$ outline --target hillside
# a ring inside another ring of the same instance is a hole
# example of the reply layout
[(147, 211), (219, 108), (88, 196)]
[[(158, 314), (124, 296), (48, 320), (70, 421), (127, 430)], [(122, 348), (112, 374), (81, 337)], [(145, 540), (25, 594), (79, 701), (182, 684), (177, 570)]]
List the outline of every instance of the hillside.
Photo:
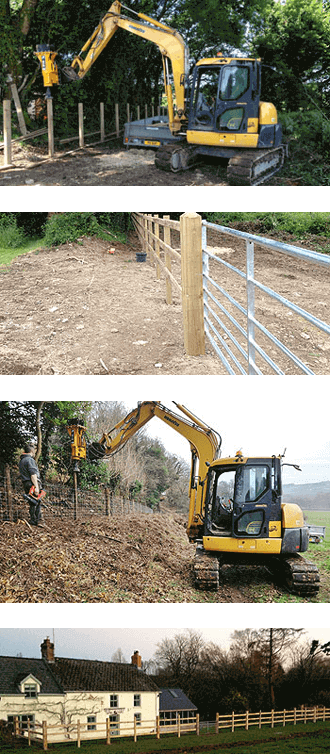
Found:
[[(0, 566), (0, 602), (232, 602), (255, 602), (302, 601), (284, 592), (274, 582), (265, 567), (223, 567), (221, 586), (217, 593), (198, 591), (194, 588), (192, 568), (194, 548), (187, 540), (184, 519), (177, 515), (166, 512), (147, 516), (134, 514), (80, 520), (76, 522), (57, 520), (52, 524), (48, 521), (44, 528), (33, 528), (20, 519), (17, 523), (4, 522), (0, 527), (1, 539)], [(330, 601), (330, 580), (326, 557), (321, 572), (322, 587), (317, 601)], [(311, 553), (315, 562), (322, 558), (322, 546), (316, 546)]]
[(98, 517), (91, 520), (82, 519), (76, 522), (65, 520), (50, 525), (49, 519), (43, 528), (33, 528), (20, 519), (17, 524), (5, 523), (1, 525), (2, 543), (0, 558), (0, 593), (2, 601), (47, 602), (166, 601), (171, 581), (186, 582), (190, 567), (191, 547), (188, 542), (182, 525), (170, 517), (159, 514), (152, 516), (129, 514), (114, 517), (110, 519)]
[(283, 498), (284, 502), (295, 503), (299, 505), (306, 510), (325, 511), (330, 512), (330, 481), (325, 482), (283, 485)]

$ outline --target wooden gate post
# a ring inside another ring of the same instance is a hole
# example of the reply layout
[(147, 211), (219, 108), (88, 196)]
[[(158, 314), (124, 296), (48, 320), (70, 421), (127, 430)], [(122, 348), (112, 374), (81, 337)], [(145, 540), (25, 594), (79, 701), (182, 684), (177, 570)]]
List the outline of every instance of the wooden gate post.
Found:
[(54, 154), (54, 139), (53, 116), (53, 101), (51, 97), (46, 98), (47, 106), (47, 115), (48, 137), (48, 156), (53, 158)]
[(84, 134), (83, 113), (83, 103), (78, 103), (78, 113), (79, 133), (79, 147), (83, 148), (84, 146)]
[(186, 213), (180, 216), (181, 256), (182, 296), (184, 341), (184, 345), (187, 355), (197, 356), (205, 354), (205, 342), (203, 308), (202, 258), (202, 217), (196, 213)]
[(10, 468), (9, 464), (6, 464), (5, 469), (6, 493), (7, 491), (7, 513), (8, 519), (9, 521), (13, 521), (13, 515), (12, 494), (11, 479), (10, 472)]

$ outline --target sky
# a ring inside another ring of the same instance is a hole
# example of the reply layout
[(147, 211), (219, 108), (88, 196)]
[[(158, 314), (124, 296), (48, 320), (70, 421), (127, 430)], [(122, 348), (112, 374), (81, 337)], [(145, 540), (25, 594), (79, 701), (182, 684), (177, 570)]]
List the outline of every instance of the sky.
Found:
[[(129, 662), (134, 651), (138, 650), (144, 660), (151, 659), (157, 648), (157, 644), (165, 638), (171, 639), (177, 634), (186, 632), (186, 628), (86, 628), (55, 628), (53, 634), (53, 628), (14, 628), (0, 629), (0, 655), (15, 656), (20, 652), (25, 657), (32, 657), (41, 658), (40, 645), (48, 635), (51, 641), (55, 640), (55, 655), (59, 657), (69, 657), (110, 661), (116, 649), (121, 648), (125, 658)], [(201, 632), (205, 642), (213, 642), (219, 645), (224, 649), (228, 649), (230, 645), (230, 638), (235, 628), (195, 628)], [(311, 639), (318, 639), (322, 644), (330, 639), (330, 629), (322, 628), (308, 628), (304, 639), (310, 643)]]
[[(302, 473), (288, 467), (283, 468), (283, 484), (306, 484), (312, 482), (330, 481), (330, 456), (329, 413), (330, 401), (178, 401), (186, 406), (197, 416), (220, 433), (223, 440), (222, 457), (233, 456), (241, 448), (245, 456), (266, 456), (279, 455), (287, 448), (285, 462), (298, 464), (301, 468)], [(159, 419), (155, 418), (147, 425), (147, 433), (153, 437), (158, 437), (169, 451), (184, 458), (190, 463), (190, 452), (188, 442)], [(137, 401), (121, 401), (130, 411), (137, 406)], [(171, 401), (160, 401), (167, 407), (178, 411)]]

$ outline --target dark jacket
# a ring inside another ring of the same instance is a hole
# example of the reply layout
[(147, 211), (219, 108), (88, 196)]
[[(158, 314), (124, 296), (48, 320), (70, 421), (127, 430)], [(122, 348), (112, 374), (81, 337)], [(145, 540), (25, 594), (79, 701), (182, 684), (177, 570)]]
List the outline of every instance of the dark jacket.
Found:
[(22, 482), (31, 482), (31, 476), (35, 474), (37, 476), (38, 482), (41, 482), (40, 477), (40, 473), (36, 462), (34, 458), (29, 454), (25, 453), (21, 455), (19, 463), (19, 471), (21, 478)]

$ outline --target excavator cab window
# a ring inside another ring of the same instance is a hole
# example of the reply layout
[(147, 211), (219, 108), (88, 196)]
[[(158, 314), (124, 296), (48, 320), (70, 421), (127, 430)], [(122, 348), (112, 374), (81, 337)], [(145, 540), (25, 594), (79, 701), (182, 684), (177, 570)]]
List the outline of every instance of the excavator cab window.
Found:
[(232, 62), (220, 65), (213, 64), (197, 67), (192, 86), (192, 96), (188, 128), (207, 131), (219, 132), (246, 132), (248, 118), (258, 118), (258, 99), (256, 89), (256, 75), (254, 63), (250, 61), (244, 64)]
[(208, 504), (206, 508), (206, 524), (209, 531), (220, 536), (227, 536), (232, 533), (237, 536), (260, 536), (265, 523), (265, 511), (267, 507), (266, 498), (271, 486), (271, 471), (268, 465), (257, 465), (248, 465), (230, 469), (225, 467), (214, 469), (210, 472), (208, 494)]
[(259, 499), (269, 487), (269, 470), (268, 466), (261, 466), (256, 466), (240, 467), (237, 471), (235, 497), (235, 502), (239, 505), (243, 505), (247, 502), (257, 502)]
[(226, 101), (236, 101), (246, 92), (249, 87), (249, 68), (235, 65), (229, 65), (222, 68), (219, 96), (220, 99)]
[(219, 70), (214, 68), (203, 68), (199, 71), (199, 75), (194, 93), (193, 104), (193, 108), (199, 123), (207, 125), (212, 124), (218, 92), (219, 80)]

